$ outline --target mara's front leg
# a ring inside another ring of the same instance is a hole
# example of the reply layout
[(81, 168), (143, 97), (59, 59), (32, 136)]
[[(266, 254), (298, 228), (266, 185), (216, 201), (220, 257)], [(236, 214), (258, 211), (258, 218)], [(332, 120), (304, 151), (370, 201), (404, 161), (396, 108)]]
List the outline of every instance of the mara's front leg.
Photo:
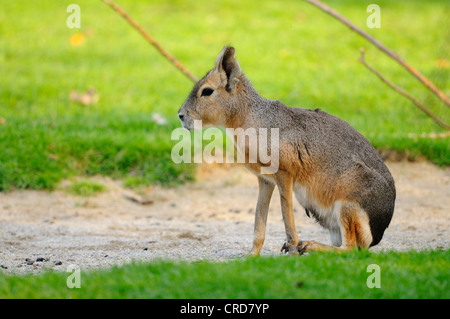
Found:
[(276, 182), (279, 189), (281, 202), (281, 207), (283, 219), (285, 225), (286, 235), (286, 242), (281, 249), (290, 254), (298, 254), (297, 246), (299, 241), (297, 233), (296, 233), (294, 216), (293, 211), (293, 177), (286, 172), (282, 171), (278, 171), (276, 174)]
[(255, 217), (254, 233), (254, 237), (253, 246), (250, 254), (253, 256), (258, 256), (263, 245), (265, 238), (266, 224), (270, 201), (272, 196), (275, 185), (269, 181), (260, 176), (258, 176), (259, 191), (258, 200)]

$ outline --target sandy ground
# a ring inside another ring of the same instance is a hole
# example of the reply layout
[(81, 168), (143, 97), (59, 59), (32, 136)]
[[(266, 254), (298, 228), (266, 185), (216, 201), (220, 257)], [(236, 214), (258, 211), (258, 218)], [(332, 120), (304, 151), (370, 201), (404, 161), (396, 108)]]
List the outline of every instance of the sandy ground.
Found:
[[(126, 198), (131, 193), (121, 187), (120, 183), (107, 178), (93, 178), (107, 186), (108, 191), (93, 197), (85, 198), (68, 194), (64, 189), (65, 182), (59, 191), (14, 191), (7, 194), (0, 193), (0, 267), (5, 272), (23, 273), (38, 272), (50, 268), (63, 271), (72, 263), (84, 269), (101, 268), (137, 261), (148, 261), (156, 258), (192, 260), (204, 259), (221, 261), (246, 255), (251, 250), (254, 215), (257, 197), (257, 179), (241, 166), (234, 165), (220, 166), (204, 165), (198, 172), (197, 182), (170, 189), (157, 187), (152, 187), (142, 190), (141, 197), (152, 200), (153, 204), (141, 205)], [(388, 165), (396, 181), (397, 193), (396, 207), (393, 219), (380, 244), (370, 250), (377, 251), (391, 249), (396, 250), (450, 248), (450, 169), (442, 170), (426, 162), (389, 162)], [(261, 255), (278, 255), (285, 238), (278, 194), (275, 190), (271, 203), (265, 244)], [(301, 240), (315, 240), (325, 243), (330, 243), (328, 232), (306, 216), (302, 207), (296, 201), (294, 205), (297, 230)]]

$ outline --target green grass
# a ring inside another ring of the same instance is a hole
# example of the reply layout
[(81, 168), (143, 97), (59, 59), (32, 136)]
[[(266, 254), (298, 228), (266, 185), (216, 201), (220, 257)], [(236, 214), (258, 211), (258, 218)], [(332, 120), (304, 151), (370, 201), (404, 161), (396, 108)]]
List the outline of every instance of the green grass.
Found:
[[(164, 59), (119, 16), (100, 1), (80, 0), (82, 29), (69, 29), (66, 25), (68, 1), (36, 1), (16, 0), (3, 3), (0, 18), (0, 115), (6, 122), (0, 121), (0, 192), (13, 188), (53, 189), (61, 179), (76, 175), (92, 175), (99, 174), (126, 179), (128, 185), (157, 183), (166, 184), (180, 183), (193, 178), (193, 165), (176, 165), (171, 161), (170, 151), (175, 142), (170, 140), (170, 132), (179, 125), (176, 114), (193, 84)], [(295, 0), (283, 1), (251, 2), (234, 0), (220, 2), (203, 0), (192, 2), (158, 0), (152, 2), (120, 0), (119, 4), (169, 51), (199, 77), (211, 69), (219, 51), (226, 44), (235, 45), (241, 66), (261, 94), (269, 99), (279, 99), (288, 105), (322, 109), (344, 119), (365, 135), (379, 149), (407, 150), (411, 156), (423, 156), (440, 165), (450, 165), (450, 139), (409, 138), (408, 133), (437, 132), (444, 131), (408, 101), (387, 87), (357, 62), (360, 47), (366, 47), (366, 60), (391, 80), (425, 103), (446, 121), (450, 123), (450, 111), (402, 68), (344, 26), (309, 4)], [(325, 1), (354, 23), (380, 40), (428, 77), (446, 93), (450, 94), (450, 68), (437, 68), (436, 60), (450, 60), (448, 1), (379, 1), (382, 20), (380, 29), (368, 29), (365, 24), (368, 14), (365, 9), (371, 1), (334, 1)], [(69, 100), (70, 90), (85, 91), (92, 87), (96, 89), (100, 97), (98, 104), (85, 106)], [(69, 39), (71, 34), (82, 32), (87, 38), (82, 46), (70, 46)], [(151, 114), (156, 112), (164, 116), (169, 122), (161, 126), (152, 121)]]
[[(137, 263), (105, 270), (81, 272), (81, 288), (68, 289), (65, 282), (70, 273), (49, 272), (39, 275), (0, 275), (0, 298), (441, 298), (450, 299), (450, 250), (445, 251), (395, 252), (371, 253), (367, 251), (355, 251), (342, 254), (330, 253), (319, 253), (298, 257), (274, 257), (241, 259), (222, 263), (198, 262), (175, 262), (160, 261), (147, 264)], [(369, 289), (366, 283), (368, 278), (374, 272), (367, 272), (367, 267), (373, 263), (380, 267), (380, 288)]]
[(84, 180), (80, 180), (82, 181), (77, 181), (71, 184), (69, 188), (68, 187), (68, 192), (76, 195), (83, 196), (92, 196), (105, 191), (107, 187), (102, 184), (96, 182)]

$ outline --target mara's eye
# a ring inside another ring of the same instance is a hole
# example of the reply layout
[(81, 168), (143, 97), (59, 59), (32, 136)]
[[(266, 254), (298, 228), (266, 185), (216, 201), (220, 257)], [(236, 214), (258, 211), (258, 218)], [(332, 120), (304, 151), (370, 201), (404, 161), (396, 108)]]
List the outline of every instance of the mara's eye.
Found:
[(210, 96), (214, 91), (214, 90), (210, 88), (207, 88), (203, 89), (203, 90), (201, 94), (201, 96)]

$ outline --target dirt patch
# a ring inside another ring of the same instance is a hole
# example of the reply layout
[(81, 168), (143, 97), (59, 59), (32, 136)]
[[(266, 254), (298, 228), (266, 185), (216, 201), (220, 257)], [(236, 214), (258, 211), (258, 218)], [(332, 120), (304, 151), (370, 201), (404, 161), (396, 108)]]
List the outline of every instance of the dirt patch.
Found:
[[(158, 187), (144, 189), (139, 198), (152, 201), (152, 205), (141, 205), (127, 198), (128, 191), (123, 189), (120, 183), (107, 178), (93, 178), (107, 187), (107, 192), (87, 198), (70, 195), (63, 191), (14, 191), (7, 194), (0, 193), (0, 264), (5, 272), (38, 272), (46, 269), (65, 270), (69, 264), (75, 264), (84, 269), (107, 267), (137, 261), (148, 261), (156, 258), (192, 260), (204, 259), (221, 261), (246, 255), (251, 250), (254, 215), (258, 190), (256, 178), (239, 165), (204, 165), (198, 172), (197, 182), (170, 189)], [(393, 219), (381, 243), (371, 250), (393, 249), (397, 250), (450, 248), (449, 228), (450, 224), (450, 169), (440, 169), (430, 163), (390, 162), (388, 164), (396, 182), (397, 192), (396, 208)], [(278, 255), (285, 238), (284, 227), (281, 216), (279, 197), (275, 190), (270, 207), (266, 240), (261, 255)], [(328, 232), (307, 217), (302, 207), (294, 201), (296, 224), (300, 239), (330, 243)], [(44, 260), (37, 262), (38, 257)]]

